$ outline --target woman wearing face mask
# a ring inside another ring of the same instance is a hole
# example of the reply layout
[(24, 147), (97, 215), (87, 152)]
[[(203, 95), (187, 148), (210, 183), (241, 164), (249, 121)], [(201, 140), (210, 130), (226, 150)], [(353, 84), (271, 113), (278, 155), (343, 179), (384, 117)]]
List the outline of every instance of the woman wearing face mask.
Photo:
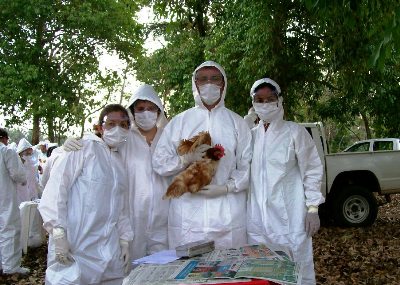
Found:
[[(128, 134), (127, 141), (120, 149), (121, 154), (124, 160), (126, 172), (128, 173), (129, 201), (130, 216), (134, 233), (133, 245), (131, 248), (131, 255), (132, 259), (137, 259), (152, 253), (168, 248), (167, 225), (169, 204), (169, 200), (161, 200), (168, 186), (168, 178), (159, 175), (153, 171), (152, 160), (152, 156), (157, 143), (167, 121), (163, 111), (163, 104), (152, 86), (146, 84), (139, 87), (131, 97), (128, 104), (128, 111), (132, 123), (132, 127)], [(66, 151), (76, 151), (82, 147), (81, 142), (73, 138), (69, 138), (63, 146)]]
[(124, 273), (128, 272), (130, 264), (129, 249), (129, 242), (133, 237), (133, 233), (129, 219), (127, 181), (125, 168), (118, 148), (125, 143), (129, 133), (130, 124), (129, 115), (125, 108), (117, 104), (113, 104), (105, 107), (101, 112), (97, 127), (97, 136), (92, 134), (86, 135), (82, 140), (83, 148), (79, 150), (62, 154), (54, 165), (39, 206), (39, 210), (43, 218), (45, 228), (50, 234), (48, 265), (46, 272), (46, 284), (122, 284)]
[(17, 151), (23, 163), (24, 168), (27, 179), (27, 183), (23, 184), (17, 184), (17, 192), (18, 204), (26, 201), (30, 201), (39, 198), (39, 194), (40, 190), (38, 179), (38, 170), (36, 165), (32, 156), (33, 152), (32, 145), (24, 138), (22, 138), (19, 143), (17, 147)]
[(319, 228), (318, 205), (325, 201), (320, 190), (323, 173), (323, 167), (314, 142), (305, 128), (293, 122), (283, 120), (283, 114), (282, 99), (279, 85), (274, 81), (268, 78), (263, 78), (254, 83), (250, 93), (253, 99), (253, 106), (260, 120), (259, 124), (252, 129), (253, 139), (253, 157), (251, 165), (251, 190), (247, 209), (248, 243), (253, 244), (266, 244), (274, 248), (288, 248), (292, 251), (294, 260), (302, 265), (302, 277), (301, 284), (315, 284), (315, 275), (313, 262), (312, 243), (311, 236), (315, 234)]
[(121, 150), (125, 159), (125, 165), (128, 173), (129, 185), (130, 216), (134, 231), (134, 238), (131, 252), (134, 260), (158, 251), (168, 249), (167, 228), (167, 223), (169, 204), (169, 200), (161, 200), (168, 186), (168, 180), (153, 171), (152, 162), (152, 155), (159, 138), (167, 121), (163, 111), (163, 104), (152, 86), (148, 85), (143, 85), (138, 88), (130, 99), (128, 104), (130, 115), (132, 115), (132, 127), (127, 142)]

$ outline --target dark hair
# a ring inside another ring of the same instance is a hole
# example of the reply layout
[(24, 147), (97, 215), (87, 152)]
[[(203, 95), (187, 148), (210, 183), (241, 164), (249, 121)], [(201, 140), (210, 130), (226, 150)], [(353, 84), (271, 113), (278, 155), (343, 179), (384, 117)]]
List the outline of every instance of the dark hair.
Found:
[[(128, 119), (128, 121), (130, 126), (130, 121), (129, 117), (128, 112), (122, 105), (118, 104), (109, 104), (104, 107), (100, 114), (98, 122), (98, 125), (101, 126), (103, 122), (106, 115), (112, 112), (122, 112)], [(94, 126), (95, 135), (99, 137), (101, 137), (101, 135), (97, 129), (95, 124)]]
[(128, 107), (131, 112), (132, 115), (134, 115), (134, 109), (138, 103), (143, 102), (149, 102), (154, 104), (157, 108), (158, 109), (157, 114), (160, 114), (161, 112), (160, 107), (159, 109), (158, 105), (153, 102), (149, 100), (143, 99), (138, 99), (135, 101)]
[(9, 138), (8, 135), (8, 133), (6, 129), (4, 128), (0, 128), (0, 138)]
[(277, 90), (276, 89), (274, 85), (273, 87), (273, 85), (269, 83), (263, 82), (254, 89), (254, 93), (255, 93), (259, 90), (264, 88), (267, 87), (277, 94)]
[(49, 148), (48, 149), (46, 153), (46, 156), (49, 157), (50, 157), (54, 149), (55, 149), (59, 146), (53, 146)]
[[(103, 122), (106, 115), (112, 112), (122, 112), (128, 119), (129, 121), (129, 116), (127, 111), (122, 105), (118, 104), (110, 104), (104, 107), (104, 108), (101, 112), (99, 118), (98, 124), (101, 125)], [(130, 124), (130, 121), (129, 122)]]

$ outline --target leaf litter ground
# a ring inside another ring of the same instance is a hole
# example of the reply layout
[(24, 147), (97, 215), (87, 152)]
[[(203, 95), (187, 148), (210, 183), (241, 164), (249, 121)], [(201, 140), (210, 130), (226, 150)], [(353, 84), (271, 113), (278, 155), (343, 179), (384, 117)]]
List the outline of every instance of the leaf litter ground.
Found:
[[(317, 280), (317, 284), (340, 285), (350, 284), (381, 285), (400, 285), (400, 194), (392, 195), (392, 202), (380, 207), (377, 220), (371, 227), (361, 228), (343, 228), (327, 225), (323, 226), (313, 239), (315, 267)], [(46, 266), (47, 245), (34, 249), (29, 249), (28, 254), (23, 257), (23, 266), (30, 268), (32, 273), (24, 277), (14, 276), (0, 276), (0, 284), (33, 285), (44, 284), (44, 274)]]

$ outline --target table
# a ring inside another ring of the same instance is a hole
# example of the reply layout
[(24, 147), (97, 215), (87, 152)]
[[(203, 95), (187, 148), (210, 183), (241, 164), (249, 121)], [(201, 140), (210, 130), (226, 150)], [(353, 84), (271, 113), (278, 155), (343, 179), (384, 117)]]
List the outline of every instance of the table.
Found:
[[(252, 279), (252, 281), (246, 282), (227, 283), (223, 283), (213, 284), (214, 285), (229, 285), (233, 284), (242, 285), (277, 285), (279, 284), (270, 281), (258, 279)], [(185, 284), (180, 284), (183, 285)]]

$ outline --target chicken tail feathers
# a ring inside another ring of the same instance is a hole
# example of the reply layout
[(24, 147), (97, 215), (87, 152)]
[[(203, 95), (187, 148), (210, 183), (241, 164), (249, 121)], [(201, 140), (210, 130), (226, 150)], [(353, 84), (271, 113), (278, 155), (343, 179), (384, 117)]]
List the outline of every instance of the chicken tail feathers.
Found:
[(184, 181), (180, 180), (174, 180), (172, 184), (168, 187), (166, 194), (163, 196), (163, 200), (168, 199), (181, 197), (184, 193), (188, 192), (188, 188)]

